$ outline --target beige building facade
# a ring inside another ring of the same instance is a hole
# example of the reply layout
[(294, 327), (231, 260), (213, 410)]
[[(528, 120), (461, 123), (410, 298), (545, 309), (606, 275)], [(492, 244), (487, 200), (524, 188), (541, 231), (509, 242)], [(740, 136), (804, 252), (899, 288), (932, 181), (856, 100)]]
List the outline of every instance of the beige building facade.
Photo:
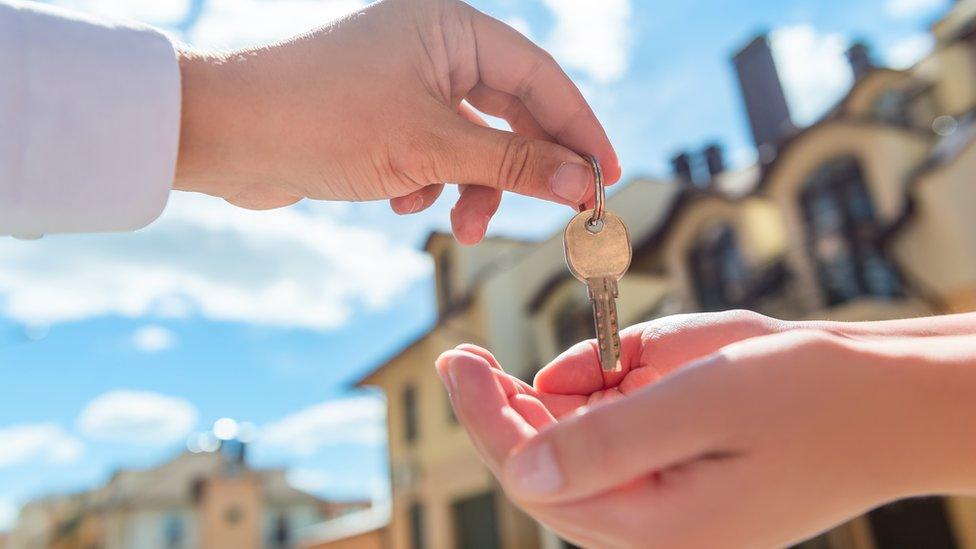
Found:
[(89, 492), (46, 498), (28, 503), (22, 508), (4, 549), (290, 549), (300, 547), (296, 532), (304, 528), (368, 507), (368, 503), (325, 501), (287, 485), (284, 470), (250, 468), (243, 460), (243, 445), (239, 453), (226, 451), (185, 453), (157, 467), (145, 470), (120, 470), (102, 487)]
[[(910, 70), (898, 71), (873, 66), (863, 47), (849, 52), (857, 83), (836, 107), (811, 127), (796, 131), (788, 121), (752, 119), (760, 161), (745, 170), (725, 171), (720, 149), (711, 146), (702, 157), (676, 156), (674, 181), (636, 180), (613, 193), (608, 205), (628, 223), (634, 247), (634, 266), (620, 284), (620, 316), (623, 326), (679, 312), (747, 308), (781, 318), (869, 320), (976, 310), (976, 1), (964, 0), (932, 28), (938, 45), (933, 53)], [(491, 348), (508, 371), (530, 381), (536, 371), (566, 347), (592, 335), (592, 317), (584, 288), (565, 270), (561, 233), (539, 243), (493, 238), (474, 248), (459, 247), (448, 234), (433, 234), (424, 247), (435, 263), (439, 319), (434, 327), (359, 382), (385, 391), (389, 408), (389, 441), (393, 504), (386, 546), (394, 548), (555, 548), (563, 544), (514, 507), (481, 464), (453, 415), (432, 363), (441, 352), (465, 341)], [(806, 549), (882, 549), (896, 547), (976, 547), (976, 501), (962, 498), (931, 498), (888, 505), (803, 544)], [(766, 67), (774, 66), (761, 36), (735, 58), (741, 75), (759, 73), (758, 84), (743, 77), (743, 94), (752, 117), (751, 101), (764, 101), (780, 87)]]

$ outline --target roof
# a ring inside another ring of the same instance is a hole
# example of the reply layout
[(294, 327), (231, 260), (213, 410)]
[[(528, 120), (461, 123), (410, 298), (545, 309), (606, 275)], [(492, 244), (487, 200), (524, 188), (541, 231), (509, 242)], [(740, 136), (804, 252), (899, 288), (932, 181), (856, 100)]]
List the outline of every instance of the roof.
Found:
[[(453, 233), (442, 231), (431, 231), (428, 235), (423, 244), (421, 249), (425, 251), (429, 251), (432, 244), (435, 240), (447, 238), (449, 239), (453, 239)], [(510, 243), (515, 244), (525, 244), (533, 242), (526, 239), (521, 239), (509, 237), (493, 236), (483, 239), (484, 242)]]
[[(217, 452), (201, 453), (183, 452), (174, 458), (152, 468), (133, 470), (117, 470), (105, 485), (90, 491), (70, 495), (39, 499), (29, 503), (39, 505), (57, 504), (63, 502), (109, 509), (118, 505), (182, 505), (192, 503), (194, 483), (199, 478), (217, 474), (226, 464), (226, 458)], [(284, 471), (277, 469), (248, 469), (252, 473), (260, 477), (266, 499), (274, 503), (324, 505), (332, 503), (292, 487), (284, 481)]]
[(369, 510), (353, 513), (341, 517), (300, 529), (296, 532), (296, 536), (302, 544), (319, 545), (353, 537), (380, 530), (386, 527), (390, 521), (390, 511), (388, 507), (377, 507)]
[(848, 118), (825, 118), (804, 129), (783, 142), (774, 160), (767, 165), (754, 191), (762, 190), (766, 185), (776, 170), (784, 161), (789, 151), (821, 130), (828, 127), (836, 125), (882, 129), (892, 131), (898, 131), (928, 138), (932, 133), (914, 128), (890, 124), (872, 119), (846, 117)]
[(477, 285), (476, 283), (470, 292), (460, 299), (454, 302), (440, 314), (437, 321), (432, 327), (423, 329), (422, 333), (393, 353), (387, 358), (378, 362), (377, 366), (372, 369), (362, 376), (354, 385), (356, 387), (363, 387), (369, 385), (374, 375), (391, 363), (420, 345), (432, 334), (437, 327), (445, 325), (450, 320), (460, 312), (466, 309), (473, 300)]
[(976, 109), (964, 117), (956, 131), (949, 135), (939, 140), (926, 160), (910, 173), (906, 183), (906, 200), (902, 211), (898, 216), (884, 231), (879, 239), (883, 243), (888, 242), (904, 228), (908, 225), (917, 210), (915, 191), (926, 176), (941, 168), (951, 165), (962, 156), (964, 152), (976, 146)]

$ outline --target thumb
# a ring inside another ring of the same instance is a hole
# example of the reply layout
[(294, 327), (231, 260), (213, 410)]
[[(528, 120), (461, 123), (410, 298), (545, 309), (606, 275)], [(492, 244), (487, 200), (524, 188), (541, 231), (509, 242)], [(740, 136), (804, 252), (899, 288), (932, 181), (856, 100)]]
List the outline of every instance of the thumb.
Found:
[(487, 186), (573, 206), (585, 203), (594, 193), (594, 177), (589, 163), (578, 154), (563, 146), (543, 140), (534, 139), (515, 133), (465, 123), (460, 125), (457, 146), (451, 147), (446, 159), (449, 168), (444, 172), (448, 179), (459, 183)]
[(544, 429), (509, 455), (502, 471), (507, 492), (522, 500), (550, 502), (578, 501), (662, 471), (709, 456), (728, 453), (721, 436), (728, 436), (728, 421), (735, 416), (719, 395), (727, 387), (714, 377), (727, 369), (721, 367), (728, 362), (718, 354), (699, 361), (660, 383), (643, 389), (632, 396), (591, 408), (585, 413), (568, 417), (551, 427)]

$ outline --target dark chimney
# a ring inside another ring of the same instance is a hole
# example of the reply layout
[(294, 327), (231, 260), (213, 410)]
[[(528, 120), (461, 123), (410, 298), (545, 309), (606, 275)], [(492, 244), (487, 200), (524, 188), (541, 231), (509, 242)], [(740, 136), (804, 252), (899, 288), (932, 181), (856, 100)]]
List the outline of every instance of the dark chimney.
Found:
[(705, 148), (703, 154), (710, 178), (713, 180), (720, 174), (725, 171), (725, 164), (723, 150), (721, 146), (716, 143), (712, 143)]
[(847, 50), (846, 54), (853, 73), (856, 80), (863, 78), (874, 66), (871, 56), (870, 48), (864, 42), (856, 42)]
[(680, 153), (672, 158), (672, 167), (674, 175), (679, 182), (686, 184), (693, 184), (694, 182), (692, 167), (692, 160), (688, 153)]
[(780, 79), (775, 64), (767, 35), (759, 35), (733, 57), (734, 62), (750, 124), (761, 163), (765, 164), (773, 161), (782, 139), (795, 131)]

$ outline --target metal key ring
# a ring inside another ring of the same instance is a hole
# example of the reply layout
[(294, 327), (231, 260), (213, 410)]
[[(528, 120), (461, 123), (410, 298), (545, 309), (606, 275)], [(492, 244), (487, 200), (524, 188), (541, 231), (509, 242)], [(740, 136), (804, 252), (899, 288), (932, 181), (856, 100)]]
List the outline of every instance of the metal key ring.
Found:
[[(597, 158), (593, 155), (587, 155), (587, 159), (594, 173), (595, 187), (595, 203), (594, 212), (587, 224), (589, 229), (593, 232), (598, 232), (602, 230), (605, 207), (605, 186), (601, 167)], [(580, 207), (582, 212), (585, 208), (585, 205)]]

